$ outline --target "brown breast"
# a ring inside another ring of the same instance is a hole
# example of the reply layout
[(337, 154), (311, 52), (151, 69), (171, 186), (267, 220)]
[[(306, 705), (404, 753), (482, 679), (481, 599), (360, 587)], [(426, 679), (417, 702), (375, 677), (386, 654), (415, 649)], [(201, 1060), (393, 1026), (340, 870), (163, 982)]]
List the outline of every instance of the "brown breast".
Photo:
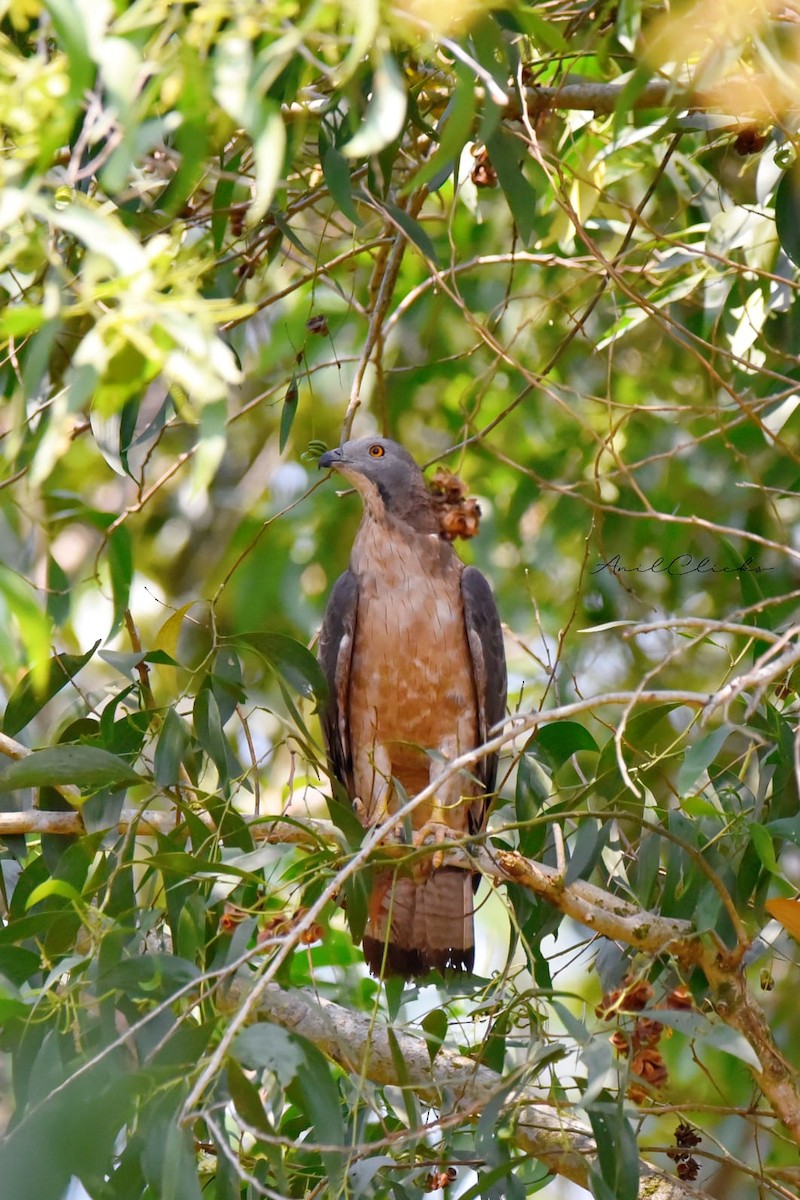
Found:
[[(439, 536), (389, 528), (375, 520), (364, 520), (354, 546), (351, 564), (359, 579), (359, 605), (350, 681), (349, 714), (351, 744), (355, 756), (359, 747), (378, 743), (389, 751), (391, 770), (409, 794), (415, 794), (429, 782), (430, 760), (421, 747), (452, 757), (475, 746), (478, 740), (477, 706), (460, 587), (463, 564)], [(356, 778), (356, 792), (363, 795), (364, 782)]]

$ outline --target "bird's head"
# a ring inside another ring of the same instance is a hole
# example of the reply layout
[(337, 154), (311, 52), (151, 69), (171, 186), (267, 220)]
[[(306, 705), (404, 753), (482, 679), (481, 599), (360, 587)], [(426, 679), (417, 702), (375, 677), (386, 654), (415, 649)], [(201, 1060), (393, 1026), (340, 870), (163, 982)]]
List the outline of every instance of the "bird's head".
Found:
[(318, 462), (319, 468), (333, 468), (342, 474), (360, 493), (367, 511), (376, 516), (389, 513), (418, 527), (428, 527), (431, 510), (430, 495), (426, 487), (420, 468), (408, 452), (395, 441), (381, 437), (368, 437), (350, 441), (322, 455)]

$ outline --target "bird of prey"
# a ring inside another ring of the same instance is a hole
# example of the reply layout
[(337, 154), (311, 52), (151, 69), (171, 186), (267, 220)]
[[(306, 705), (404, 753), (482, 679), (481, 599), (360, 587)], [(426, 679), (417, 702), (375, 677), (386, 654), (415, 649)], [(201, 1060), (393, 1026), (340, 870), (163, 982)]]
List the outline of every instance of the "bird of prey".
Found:
[[(354, 541), (349, 567), (332, 588), (320, 635), (319, 660), (329, 684), (329, 700), (320, 718), (331, 770), (346, 790), (364, 827), (379, 823), (443, 774), (448, 761), (484, 743), (491, 728), (505, 716), (506, 670), (501, 627), (493, 595), (484, 575), (458, 558), (444, 532), (419, 466), (401, 445), (384, 437), (369, 437), (349, 442), (320, 456), (319, 467), (335, 469), (359, 490), (364, 514)], [(471, 970), (474, 958), (473, 879), (467, 870), (441, 865), (442, 854), (427, 857), (422, 867), (376, 872), (363, 939), (364, 956), (372, 974), (411, 978), (436, 969)], [(482, 830), (497, 771), (497, 754), (480, 758), (471, 769), (444, 779), (434, 798), (417, 806), (411, 816), (414, 844), (460, 840)]]

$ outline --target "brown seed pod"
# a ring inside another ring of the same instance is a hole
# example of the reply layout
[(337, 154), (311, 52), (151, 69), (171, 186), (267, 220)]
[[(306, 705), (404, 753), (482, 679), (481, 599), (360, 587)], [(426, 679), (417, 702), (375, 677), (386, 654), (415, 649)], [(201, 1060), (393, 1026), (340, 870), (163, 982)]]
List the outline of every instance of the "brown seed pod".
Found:
[(306, 328), (310, 333), (325, 336), (329, 336), (329, 329), (327, 319), (324, 314), (313, 314), (306, 322)]
[(681, 985), (671, 990), (666, 997), (665, 1007), (672, 1010), (689, 1010), (694, 1008), (694, 1002), (690, 992), (685, 985)]
[(663, 1032), (663, 1026), (658, 1022), (650, 1018), (639, 1018), (636, 1022), (634, 1030), (633, 1039), (634, 1045), (641, 1047), (652, 1047), (658, 1044)]
[(631, 1061), (631, 1070), (633, 1074), (639, 1076), (643, 1082), (653, 1088), (661, 1087), (667, 1082), (668, 1073), (660, 1052), (651, 1048), (642, 1048)]
[(682, 1122), (675, 1128), (674, 1135), (677, 1146), (684, 1148), (692, 1148), (702, 1143), (702, 1139), (693, 1126), (686, 1122)]
[(699, 1174), (699, 1165), (693, 1157), (689, 1157), (678, 1162), (676, 1168), (676, 1173), (681, 1180), (688, 1181), (692, 1181), (696, 1180)]
[(749, 126), (738, 133), (734, 142), (734, 150), (741, 156), (746, 156), (760, 152), (765, 146), (767, 139), (767, 134), (756, 126)]
[(471, 178), (476, 187), (481, 188), (496, 187), (498, 182), (497, 174), (491, 162), (485, 146), (480, 148), (473, 148), (473, 154), (476, 160), (475, 165), (471, 173)]
[(653, 988), (646, 980), (632, 981), (627, 975), (623, 980), (623, 986), (604, 996), (595, 1010), (596, 1015), (603, 1019), (609, 1019), (617, 1012), (639, 1012), (647, 1006), (653, 995)]

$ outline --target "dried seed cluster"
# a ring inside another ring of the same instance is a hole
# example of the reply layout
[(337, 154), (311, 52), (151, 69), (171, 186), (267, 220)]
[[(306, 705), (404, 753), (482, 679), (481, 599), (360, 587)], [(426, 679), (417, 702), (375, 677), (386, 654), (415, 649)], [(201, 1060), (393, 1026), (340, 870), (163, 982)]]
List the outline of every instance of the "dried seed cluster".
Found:
[(432, 495), (435, 509), (439, 522), (441, 536), (451, 543), (455, 538), (470, 539), (478, 533), (481, 511), (477, 499), (466, 496), (466, 486), (461, 479), (444, 468), (438, 468), (428, 485)]
[[(642, 1082), (630, 1084), (628, 1095), (636, 1103), (642, 1103), (652, 1090), (663, 1086), (668, 1080), (667, 1068), (657, 1047), (663, 1032), (663, 1026), (651, 1017), (638, 1018), (630, 1033), (618, 1029), (610, 1036), (611, 1044), (621, 1057), (631, 1056), (630, 1071)], [(610, 1020), (620, 1014), (638, 1013), (649, 1006), (653, 996), (653, 987), (645, 980), (634, 980), (626, 975), (621, 987), (604, 996), (595, 1011), (599, 1019)], [(694, 1005), (686, 987), (680, 986), (670, 991), (662, 1004), (655, 1006), (671, 1009), (689, 1009)]]

